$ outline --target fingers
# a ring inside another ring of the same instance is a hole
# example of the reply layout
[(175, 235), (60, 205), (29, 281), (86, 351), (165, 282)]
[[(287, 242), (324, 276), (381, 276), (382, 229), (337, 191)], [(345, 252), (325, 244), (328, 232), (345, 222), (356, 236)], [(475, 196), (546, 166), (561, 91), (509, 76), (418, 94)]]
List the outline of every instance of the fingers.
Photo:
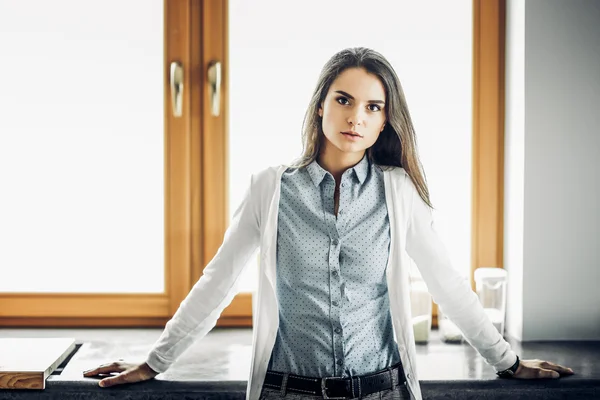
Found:
[(553, 370), (541, 368), (537, 370), (537, 374), (536, 378), (544, 379), (545, 378), (555, 379), (560, 377), (559, 373)]
[(572, 374), (574, 373), (572, 369), (556, 364), (555, 364), (551, 362), (545, 361), (540, 364), (544, 368), (553, 370), (559, 373), (560, 374)]
[(524, 367), (520, 373), (514, 375), (514, 378), (521, 379), (554, 379), (560, 376), (558, 372), (548, 369), (537, 367)]
[(99, 387), (108, 387), (121, 384), (137, 382), (139, 380), (134, 378), (132, 373), (128, 372), (123, 372), (118, 375), (111, 377), (106, 378), (99, 381)]
[(84, 371), (83, 375), (86, 377), (95, 376), (101, 374), (107, 374), (113, 372), (121, 372), (127, 369), (118, 362), (114, 362), (112, 363), (104, 364), (100, 366), (90, 370)]
[(154, 371), (145, 363), (138, 365), (134, 364), (122, 363), (117, 363), (119, 362), (101, 366), (93, 370), (86, 371), (83, 376), (90, 376), (112, 372), (121, 372), (114, 376), (106, 377), (98, 382), (100, 387), (108, 387), (123, 384), (140, 382), (154, 378), (158, 373)]
[(572, 369), (551, 362), (535, 359), (537, 360), (522, 360), (520, 367), (521, 371), (518, 370), (518, 376), (516, 373), (514, 377), (525, 379), (554, 379), (558, 378), (562, 375), (570, 375), (574, 374)]

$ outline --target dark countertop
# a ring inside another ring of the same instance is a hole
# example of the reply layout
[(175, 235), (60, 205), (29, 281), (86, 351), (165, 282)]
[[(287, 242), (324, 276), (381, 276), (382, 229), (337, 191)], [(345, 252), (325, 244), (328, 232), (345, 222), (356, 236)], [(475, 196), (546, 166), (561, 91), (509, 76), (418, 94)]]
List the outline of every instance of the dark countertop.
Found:
[[(78, 343), (78, 350), (60, 371), (47, 379), (46, 389), (42, 391), (0, 390), (0, 399), (184, 399), (244, 399), (251, 357), (251, 329), (215, 329), (204, 338), (195, 342), (166, 373), (160, 374), (152, 381), (101, 389), (96, 378), (83, 378), (82, 371), (120, 359), (130, 362), (141, 362), (162, 331), (157, 329), (0, 329), (0, 337), (74, 337)], [(425, 399), (600, 399), (600, 372), (593, 368), (600, 359), (600, 342), (520, 342), (508, 339), (515, 351), (524, 359), (542, 359), (570, 367), (575, 371), (575, 375), (563, 377), (557, 380), (507, 380), (497, 378), (494, 371), (468, 343), (456, 344), (443, 343), (439, 338), (438, 332), (434, 330), (427, 345), (417, 345), (417, 367), (423, 393)]]

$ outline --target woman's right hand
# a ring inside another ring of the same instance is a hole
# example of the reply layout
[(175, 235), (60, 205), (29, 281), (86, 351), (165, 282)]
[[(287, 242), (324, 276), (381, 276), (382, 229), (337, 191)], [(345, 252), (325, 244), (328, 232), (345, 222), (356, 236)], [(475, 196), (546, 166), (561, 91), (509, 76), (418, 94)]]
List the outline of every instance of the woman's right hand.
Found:
[(151, 369), (146, 363), (136, 364), (126, 363), (120, 360), (120, 361), (102, 365), (96, 368), (90, 370), (84, 371), (83, 376), (88, 377), (97, 376), (103, 374), (109, 375), (117, 371), (118, 375), (109, 376), (99, 381), (99, 386), (104, 387), (108, 387), (121, 384), (140, 382), (154, 378), (158, 373)]

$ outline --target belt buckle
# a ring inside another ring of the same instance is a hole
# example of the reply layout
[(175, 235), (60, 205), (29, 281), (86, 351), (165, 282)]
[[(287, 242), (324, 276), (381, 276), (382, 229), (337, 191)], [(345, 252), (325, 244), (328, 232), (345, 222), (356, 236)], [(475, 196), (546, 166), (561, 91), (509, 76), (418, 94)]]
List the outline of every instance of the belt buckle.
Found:
[(322, 391), (323, 399), (336, 400), (342, 400), (349, 399), (346, 397), (329, 397), (327, 393), (327, 389), (326, 384), (327, 380), (336, 380), (334, 379), (342, 380), (346, 378), (336, 377), (324, 377), (322, 378), (321, 379), (321, 387)]

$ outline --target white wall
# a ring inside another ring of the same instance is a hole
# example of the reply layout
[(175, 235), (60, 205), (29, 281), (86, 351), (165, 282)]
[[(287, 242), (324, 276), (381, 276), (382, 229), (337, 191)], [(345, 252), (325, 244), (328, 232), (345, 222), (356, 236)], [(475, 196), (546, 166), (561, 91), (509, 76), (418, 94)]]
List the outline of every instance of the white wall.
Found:
[[(528, 0), (523, 8), (519, 0), (508, 2), (507, 23), (508, 50), (507, 65), (507, 90), (506, 213), (505, 258), (510, 277), (511, 293), (518, 293), (509, 309), (508, 332), (525, 340), (600, 340), (600, 292), (597, 288), (600, 278), (600, 252), (597, 245), (600, 233), (599, 190), (600, 112), (600, 2), (593, 0)], [(524, 87), (519, 78), (521, 61), (518, 61), (520, 26), (524, 26)], [(518, 109), (521, 101), (524, 118), (522, 122)], [(522, 282), (522, 303), (517, 303)], [(523, 159), (519, 155), (521, 141), (523, 146)], [(516, 243), (520, 234), (524, 237), (521, 244)], [(520, 97), (521, 86), (524, 96)]]

